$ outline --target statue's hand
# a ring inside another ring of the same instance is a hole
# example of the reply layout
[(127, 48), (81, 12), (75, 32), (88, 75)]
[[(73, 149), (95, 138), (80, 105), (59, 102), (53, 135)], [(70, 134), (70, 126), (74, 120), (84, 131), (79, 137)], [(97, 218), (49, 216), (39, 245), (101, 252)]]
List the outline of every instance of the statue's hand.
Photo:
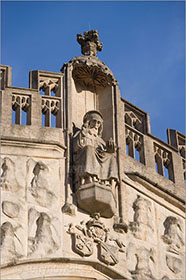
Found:
[(87, 136), (88, 132), (87, 128), (83, 126), (81, 130), (81, 134), (85, 137)]
[(116, 146), (112, 138), (111, 138), (107, 141), (106, 146), (107, 144), (107, 152), (112, 153), (114, 153), (115, 152), (117, 147)]

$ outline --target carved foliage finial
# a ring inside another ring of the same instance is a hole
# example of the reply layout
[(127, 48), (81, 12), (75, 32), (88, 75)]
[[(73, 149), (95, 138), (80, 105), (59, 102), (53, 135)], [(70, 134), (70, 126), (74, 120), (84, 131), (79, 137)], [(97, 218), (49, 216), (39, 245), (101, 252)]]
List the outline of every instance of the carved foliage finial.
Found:
[(99, 34), (97, 30), (89, 30), (91, 31), (84, 32), (84, 35), (80, 34), (82, 33), (78, 34), (77, 35), (77, 41), (81, 46), (81, 51), (83, 55), (89, 55), (96, 56), (97, 52), (97, 51), (101, 51), (103, 47), (102, 43), (101, 42), (100, 43), (98, 38)]

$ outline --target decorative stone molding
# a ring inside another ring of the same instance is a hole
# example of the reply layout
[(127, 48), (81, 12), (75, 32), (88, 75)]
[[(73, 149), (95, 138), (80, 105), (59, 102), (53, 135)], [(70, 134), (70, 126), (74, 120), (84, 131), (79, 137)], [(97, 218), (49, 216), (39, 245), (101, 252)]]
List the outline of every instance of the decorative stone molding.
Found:
[(116, 265), (119, 261), (119, 255), (118, 257), (119, 252), (124, 253), (125, 251), (125, 245), (120, 237), (113, 232), (106, 228), (103, 222), (101, 222), (99, 213), (95, 213), (90, 220), (85, 223), (84, 221), (81, 221), (80, 225), (69, 224), (69, 228), (67, 232), (72, 235), (72, 240), (74, 245), (73, 247), (75, 252), (82, 256), (86, 256), (87, 257), (92, 255), (94, 250), (94, 243), (96, 243), (98, 248), (98, 257), (100, 260), (108, 265)]
[[(45, 119), (44, 124), (46, 126), (51, 127), (52, 125), (55, 127), (61, 127), (61, 120), (62, 120), (60, 115), (61, 109), (61, 98), (53, 97), (55, 98), (48, 96), (42, 96), (41, 107), (42, 114), (43, 114)], [(52, 115), (56, 117), (56, 121), (52, 123)]]
[[(63, 73), (40, 71), (30, 71), (30, 88), (18, 88), (10, 85), (10, 69), (1, 67), (2, 135), (1, 151), (3, 156), (1, 171), (2, 216), (1, 235), (1, 254), (3, 275), (2, 279), (50, 279), (63, 278), (74, 279), (101, 279), (132, 279), (141, 280), (160, 279), (164, 280), (184, 278), (184, 186), (182, 173), (186, 168), (184, 141), (185, 137), (176, 131), (168, 144), (150, 134), (150, 121), (147, 113), (121, 98), (118, 84), (109, 68), (95, 56), (103, 45), (98, 41), (98, 32), (92, 31), (77, 35), (84, 56), (75, 57), (68, 63), (64, 65)], [(169, 180), (161, 176), (166, 174), (168, 168)], [(21, 122), (27, 115), (27, 124)], [(124, 154), (129, 147), (129, 156)], [(104, 135), (102, 139), (103, 124), (104, 122)], [(83, 125), (80, 124), (84, 114)]]
[(31, 95), (20, 94), (18, 93), (13, 93), (12, 96), (12, 110), (15, 111), (15, 124), (21, 125), (23, 120), (22, 115), (22, 111), (26, 112), (26, 124), (29, 125), (31, 124)]
[(154, 230), (153, 224), (152, 205), (150, 201), (138, 195), (136, 199), (133, 204), (134, 214), (134, 218), (133, 216), (134, 221), (130, 223), (130, 229), (136, 238), (146, 240), (146, 239), (149, 234), (151, 237)]
[(5, 215), (11, 218), (15, 218), (18, 217), (20, 209), (19, 205), (11, 201), (3, 201), (2, 204), (2, 210)]
[(39, 82), (39, 90), (43, 90), (44, 91), (46, 95), (50, 95), (51, 93), (52, 90), (55, 94), (59, 88), (58, 82), (59, 84), (59, 79), (54, 79), (56, 78), (51, 79), (42, 77), (41, 78)]
[(165, 226), (164, 234), (162, 237), (163, 241), (170, 246), (167, 247), (168, 251), (178, 254), (181, 253), (181, 249), (183, 248), (184, 244), (183, 230), (183, 226), (181, 221), (178, 217), (168, 216), (164, 222), (164, 228)]
[(156, 155), (162, 159), (162, 161), (163, 165), (164, 165), (168, 166), (170, 163), (170, 153), (167, 151), (163, 149), (157, 145), (154, 145), (154, 151), (155, 155)]
[(144, 134), (151, 133), (150, 122), (150, 118), (147, 113), (143, 111), (139, 108), (132, 104), (126, 100), (122, 98), (121, 99), (123, 104), (124, 102), (124, 119), (126, 124), (134, 128), (140, 132)]
[(127, 259), (128, 269), (131, 273), (132, 279), (139, 280), (144, 280), (157, 279), (153, 274), (152, 267), (155, 267), (155, 252), (153, 248), (147, 249), (146, 247), (142, 246), (138, 247), (134, 244), (130, 242), (127, 248)]
[(58, 111), (59, 111), (60, 101), (55, 99), (51, 99), (50, 97), (50, 99), (45, 97), (42, 97), (42, 113), (45, 114), (46, 114), (47, 110), (48, 111), (54, 115), (57, 115)]
[(54, 72), (43, 71), (39, 70), (34, 70), (36, 71), (30, 71), (30, 75), (29, 80), (30, 88), (35, 89), (39, 90), (38, 91), (42, 90), (45, 95), (50, 96), (52, 95), (52, 91), (54, 93), (56, 97), (62, 97), (62, 90), (63, 78), (63, 74), (58, 73)]
[(156, 276), (156, 252), (154, 248), (148, 248), (145, 246), (141, 246), (139, 242), (138, 244), (130, 242), (129, 242), (128, 247), (127, 245), (126, 255), (127, 267), (129, 271), (131, 274), (132, 279), (139, 280), (144, 280), (157, 279)]
[[(62, 128), (62, 122), (63, 116), (62, 118), (63, 113), (62, 109), (63, 99), (62, 100), (63, 94), (63, 74), (53, 72), (41, 71), (37, 71), (30, 71), (30, 88), (35, 89), (37, 90), (40, 95), (38, 99), (39, 102), (38, 105), (41, 104), (41, 107), (39, 110), (41, 112), (42, 126), (51, 127)], [(41, 99), (41, 103), (40, 102)]]
[(102, 50), (103, 44), (100, 42), (99, 41), (98, 36), (99, 38), (99, 34), (97, 30), (91, 30), (83, 33), (85, 34), (82, 37), (82, 34), (77, 34), (77, 41), (81, 46), (81, 51), (83, 55), (85, 55), (96, 56), (97, 52)]
[(182, 272), (183, 267), (183, 263), (182, 260), (174, 256), (170, 255), (166, 255), (166, 262), (169, 269), (175, 274), (180, 274), (178, 273)]
[(171, 152), (156, 143), (154, 143), (154, 154), (157, 172), (158, 173), (163, 176), (165, 176), (164, 166), (167, 169), (169, 178), (172, 181), (174, 181), (174, 175), (172, 163), (172, 157)]
[[(55, 252), (59, 247), (58, 242), (54, 239), (53, 235), (52, 226), (52, 221), (48, 214), (43, 212), (39, 212), (32, 208), (29, 211), (28, 216), (29, 226), (28, 231), (29, 229), (28, 246), (28, 255), (31, 256), (36, 256), (45, 257)], [(33, 233), (33, 228), (35, 229), (36, 228), (34, 235)]]
[[(72, 74), (73, 78), (77, 84), (79, 84), (84, 88), (89, 88), (95, 91), (95, 88), (98, 87), (104, 88), (107, 86), (117, 85), (118, 83), (113, 74), (107, 66), (95, 56), (84, 56), (80, 57), (76, 57), (70, 60), (69, 65), (71, 65), (73, 69)], [(60, 70), (63, 71), (63, 69)]]
[(39, 205), (45, 207), (51, 207), (54, 201), (56, 196), (55, 195), (51, 190), (50, 184), (51, 182), (50, 172), (49, 169), (46, 164), (41, 161), (36, 162), (32, 159), (28, 159), (27, 165), (28, 169), (32, 169), (33, 176), (29, 186), (29, 191), (32, 196)]
[(142, 122), (138, 116), (132, 111), (128, 111), (126, 112), (125, 113), (125, 123), (126, 123), (132, 127), (135, 127), (137, 130), (142, 131)]
[(136, 257), (137, 259), (137, 263), (135, 271), (132, 272), (133, 278), (134, 279), (138, 280), (155, 279), (155, 278), (152, 273), (150, 266), (150, 259), (153, 263), (155, 262), (154, 257), (154, 252), (151, 248), (150, 250), (144, 247), (140, 247), (137, 251)]
[(1, 184), (2, 190), (7, 191), (13, 192), (17, 192), (21, 187), (18, 182), (16, 176), (16, 166), (12, 159), (8, 158), (10, 157), (5, 157), (2, 161), (2, 167), (1, 165), (2, 170), (1, 179)]
[(22, 95), (15, 93), (17, 94), (13, 93), (15, 94), (12, 94), (12, 109), (15, 111), (19, 106), (20, 108), (20, 109), (26, 112), (30, 106), (30, 95)]
[(16, 232), (17, 228), (13, 226), (10, 222), (7, 221), (2, 224), (0, 229), (1, 241), (1, 248), (0, 246), (1, 252), (1, 263), (4, 263), (13, 262), (17, 259), (18, 259), (23, 256), (20, 254), (16, 244), (17, 241), (22, 248), (22, 243), (20, 239), (17, 235)]
[[(128, 151), (127, 150), (128, 155), (134, 158), (138, 160), (142, 163), (144, 164), (145, 163), (144, 152), (143, 136), (142, 134), (138, 132), (133, 128), (128, 125), (125, 126), (126, 143)], [(137, 159), (136, 156), (136, 150), (139, 154), (139, 158)]]

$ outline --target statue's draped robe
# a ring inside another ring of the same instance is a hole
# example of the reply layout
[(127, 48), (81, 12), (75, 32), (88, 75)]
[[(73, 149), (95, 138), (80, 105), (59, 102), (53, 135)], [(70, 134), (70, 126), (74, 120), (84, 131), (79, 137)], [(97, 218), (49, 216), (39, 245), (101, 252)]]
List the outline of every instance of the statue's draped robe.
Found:
[(87, 174), (90, 175), (97, 176), (99, 180), (118, 179), (118, 172), (116, 158), (116, 153), (108, 153), (106, 150), (106, 145), (103, 139), (96, 135), (89, 133), (84, 134), (82, 130), (74, 137), (73, 145), (74, 151), (74, 160), (76, 175), (76, 182), (80, 178), (84, 178)]

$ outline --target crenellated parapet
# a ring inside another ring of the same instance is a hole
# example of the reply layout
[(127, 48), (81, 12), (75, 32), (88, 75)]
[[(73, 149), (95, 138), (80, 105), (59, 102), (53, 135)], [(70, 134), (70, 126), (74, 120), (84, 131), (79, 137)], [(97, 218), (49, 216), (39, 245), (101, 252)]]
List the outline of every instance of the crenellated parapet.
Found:
[[(4, 77), (4, 90), (2, 90), (2, 106), (1, 129), (1, 135), (2, 139), (7, 138), (20, 138), (26, 141), (30, 141), (31, 140), (37, 142), (52, 142), (64, 146), (64, 136), (62, 132), (64, 129), (64, 121), (63, 114), (64, 110), (63, 87), (63, 74), (41, 71), (31, 71), (29, 76), (30, 80), (30, 88), (25, 88), (15, 87), (10, 85), (9, 81), (11, 81), (11, 71), (8, 71)], [(2, 72), (5, 69), (10, 69), (10, 67), (1, 66)], [(50, 129), (52, 129), (52, 134), (50, 133)], [(59, 130), (55, 129), (57, 128), (62, 128)]]
[(0, 89), (2, 90), (6, 88), (6, 87), (10, 87), (11, 85), (12, 72), (12, 68), (10, 66), (2, 65), (1, 64), (0, 73)]
[[(150, 129), (150, 119), (148, 115), (140, 109), (123, 99), (122, 98), (123, 106), (123, 117), (125, 120), (125, 144), (126, 148), (125, 152), (128, 156), (124, 162), (124, 172), (128, 174), (135, 174), (147, 179), (150, 182), (154, 182), (154, 185), (168, 192), (182, 200), (184, 193), (184, 167), (183, 165), (184, 159), (179, 151), (183, 151), (184, 135), (174, 130), (168, 129), (168, 143), (165, 142), (151, 134)], [(175, 134), (179, 135), (179, 148), (170, 141), (170, 131)]]

